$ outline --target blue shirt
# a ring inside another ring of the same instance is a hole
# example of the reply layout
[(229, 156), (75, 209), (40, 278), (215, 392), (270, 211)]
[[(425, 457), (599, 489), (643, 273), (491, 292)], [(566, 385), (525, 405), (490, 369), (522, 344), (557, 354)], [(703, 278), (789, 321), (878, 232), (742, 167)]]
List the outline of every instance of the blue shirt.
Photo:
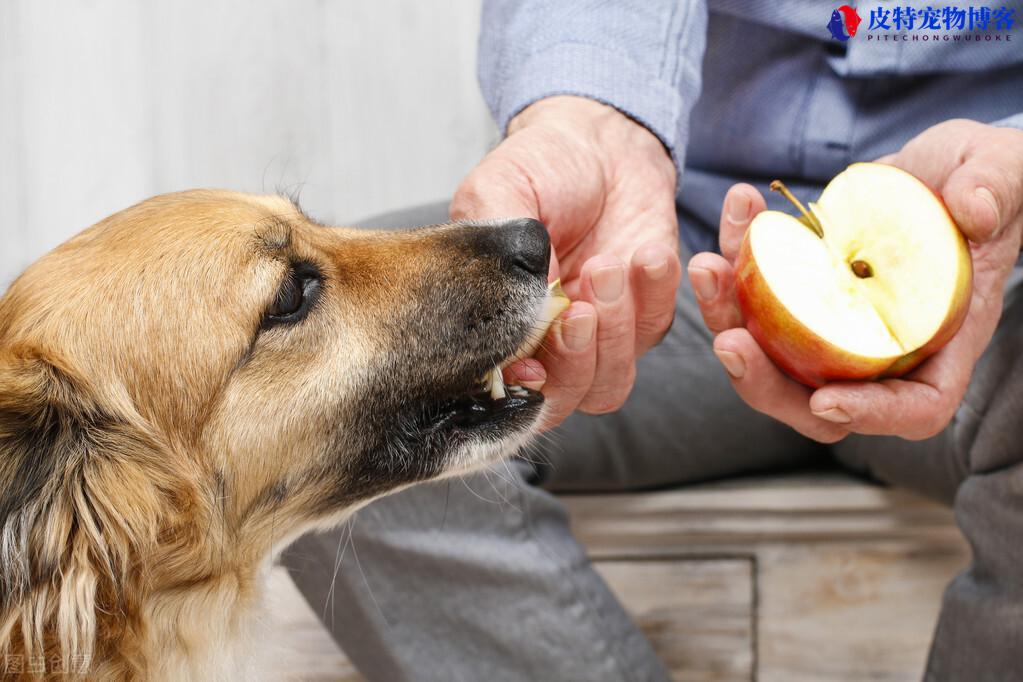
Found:
[[(956, 117), (1023, 129), (1023, 0), (985, 4), (980, 0), (955, 3), (877, 2), (857, 6), (862, 21), (856, 29), (832, 14), (837, 6), (805, 0), (746, 2), (735, 0), (483, 0), (479, 74), (484, 97), (502, 131), (514, 115), (536, 100), (558, 94), (581, 95), (612, 105), (649, 128), (672, 153), (679, 170), (678, 202), (684, 239), (693, 250), (717, 249), (716, 228), (723, 196), (733, 182), (748, 181), (765, 190), (771, 178), (783, 178), (799, 195), (814, 199), (823, 184), (855, 160), (870, 160), (898, 150), (905, 142), (931, 125)], [(768, 196), (768, 202), (783, 208), (780, 198)], [(992, 12), (985, 26), (984, 9)]]

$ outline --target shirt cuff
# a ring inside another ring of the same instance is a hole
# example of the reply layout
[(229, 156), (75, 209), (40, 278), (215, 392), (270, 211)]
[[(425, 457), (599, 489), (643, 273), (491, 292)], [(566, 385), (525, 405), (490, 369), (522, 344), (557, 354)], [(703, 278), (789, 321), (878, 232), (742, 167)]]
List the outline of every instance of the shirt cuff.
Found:
[(581, 96), (612, 106), (650, 130), (669, 150), (681, 176), (681, 154), (676, 155), (676, 150), (685, 151), (685, 132), (680, 125), (683, 110), (681, 97), (677, 89), (642, 68), (624, 54), (596, 46), (580, 43), (560, 43), (532, 55), (522, 65), (506, 67), (509, 77), (502, 86), (500, 96), (492, 108), (492, 113), (502, 133), (506, 133), (509, 121), (527, 106), (543, 98), (559, 95)]
[(1021, 113), (990, 124), (997, 127), (1009, 127), (1021, 130), (1023, 130), (1023, 113)]

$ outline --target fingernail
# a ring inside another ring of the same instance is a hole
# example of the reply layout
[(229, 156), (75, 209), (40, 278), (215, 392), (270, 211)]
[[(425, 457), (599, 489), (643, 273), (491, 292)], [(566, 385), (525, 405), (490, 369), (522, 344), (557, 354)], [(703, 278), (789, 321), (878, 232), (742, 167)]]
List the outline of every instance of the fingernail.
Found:
[(715, 350), (714, 353), (725, 368), (729, 375), (736, 379), (740, 379), (744, 376), (746, 369), (745, 363), (743, 359), (739, 354), (729, 351), (719, 350)]
[(730, 202), (730, 208), (727, 218), (734, 224), (742, 224), (748, 221), (751, 205), (751, 199), (746, 193), (741, 193), (738, 198)]
[(668, 262), (666, 258), (656, 265), (648, 265), (643, 268), (645, 274), (648, 279), (656, 281), (661, 279), (668, 273)]
[(592, 341), (595, 329), (596, 320), (594, 315), (590, 314), (583, 315), (562, 320), (559, 326), (559, 331), (562, 336), (562, 341), (569, 350), (580, 351), (588, 347)]
[(852, 420), (851, 416), (840, 408), (834, 407), (820, 412), (814, 411), (813, 414), (818, 417), (827, 421), (838, 424), (849, 424)]
[(597, 268), (591, 275), (594, 292), (598, 300), (605, 303), (610, 303), (615, 301), (622, 295), (624, 287), (624, 277), (625, 269), (623, 265), (616, 265)]
[(517, 384), (523, 387), (535, 391), (540, 391), (546, 383), (543, 381), (521, 381)]
[(985, 202), (989, 205), (995, 217), (995, 229), (1001, 226), (998, 206), (995, 198), (992, 192), (985, 187), (979, 187), (974, 191), (974, 195)]
[(708, 301), (712, 300), (716, 297), (718, 290), (717, 278), (715, 273), (707, 269), (696, 267), (690, 267), (688, 270), (693, 287), (697, 297), (703, 301)]

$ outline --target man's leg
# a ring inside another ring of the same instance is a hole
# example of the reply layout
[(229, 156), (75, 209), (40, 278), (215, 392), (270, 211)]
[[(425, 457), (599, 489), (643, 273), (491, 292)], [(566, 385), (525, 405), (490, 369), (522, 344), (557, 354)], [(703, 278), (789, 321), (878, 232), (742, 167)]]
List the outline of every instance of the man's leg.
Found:
[[(578, 680), (588, 682), (668, 679), (648, 644), (591, 565), (571, 533), (563, 506), (538, 484), (559, 489), (627, 489), (699, 480), (735, 473), (797, 464), (820, 457), (821, 450), (787, 428), (749, 410), (736, 396), (714, 356), (687, 283), (681, 288), (676, 322), (664, 344), (641, 360), (636, 390), (623, 411), (601, 417), (576, 416), (529, 448), (526, 457), (462, 479), (421, 485), (368, 505), (346, 529), (302, 538), (286, 553), (285, 562), (300, 589), (362, 672), (372, 681)], [(371, 221), (381, 227), (443, 222), (443, 206), (429, 212), (398, 214)]]
[(937, 437), (916, 443), (891, 439), (852, 438), (834, 447), (837, 458), (851, 467), (889, 483), (909, 487), (953, 503), (957, 520), (972, 548), (972, 564), (947, 587), (929, 659), (926, 680), (958, 680), (997, 681), (1023, 678), (1023, 466), (1023, 285), (1018, 284), (1021, 275), (1018, 271), (1006, 295), (1005, 311), (996, 335), (975, 371), (965, 400), (949, 428)]

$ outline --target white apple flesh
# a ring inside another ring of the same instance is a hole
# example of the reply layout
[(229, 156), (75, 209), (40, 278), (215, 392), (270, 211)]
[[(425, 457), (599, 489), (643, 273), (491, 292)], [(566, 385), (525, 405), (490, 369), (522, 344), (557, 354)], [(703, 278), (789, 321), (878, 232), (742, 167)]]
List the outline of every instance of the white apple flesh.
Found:
[(537, 311), (533, 325), (528, 333), (527, 337), (515, 352), (501, 363), (493, 368), (482, 380), (485, 390), (489, 391), (492, 399), (497, 400), (506, 398), (507, 388), (515, 389), (514, 385), (506, 386), (503, 379), (503, 368), (516, 361), (531, 357), (539, 347), (553, 323), (570, 306), (570, 301), (563, 291), (559, 279), (548, 284), (547, 295)]
[(802, 219), (775, 210), (758, 213), (746, 233), (736, 264), (737, 294), (750, 332), (772, 360), (793, 378), (814, 387), (834, 380), (863, 380), (903, 375), (950, 340), (965, 319), (972, 290), (972, 264), (967, 242), (939, 198), (917, 178), (890, 165), (858, 162), (833, 179)]

